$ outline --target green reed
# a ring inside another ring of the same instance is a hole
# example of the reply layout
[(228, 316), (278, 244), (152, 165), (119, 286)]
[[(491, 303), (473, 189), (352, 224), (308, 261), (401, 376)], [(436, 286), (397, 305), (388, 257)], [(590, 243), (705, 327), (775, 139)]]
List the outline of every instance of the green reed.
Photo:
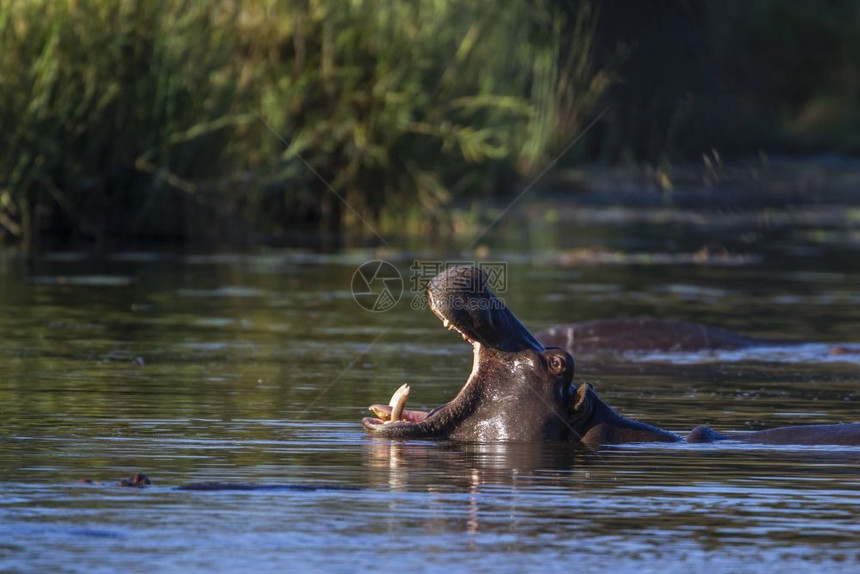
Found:
[[(287, 233), (299, 225), (335, 231), (362, 228), (361, 219), (383, 223), (389, 232), (409, 222), (417, 207), (427, 220), (444, 220), (444, 205), (457, 195), (482, 195), (534, 168), (559, 139), (577, 128), (605, 89), (607, 75), (564, 60), (559, 23), (580, 22), (576, 45), (586, 59), (591, 42), (587, 7), (567, 14), (550, 3), (528, 8), (514, 2), (272, 2), (267, 0), (196, 2), (177, 0), (10, 0), (0, 8), (0, 126), (5, 145), (0, 150), (0, 228), (3, 236), (32, 243), (40, 238), (88, 238), (100, 240), (263, 237)], [(567, 83), (576, 88), (575, 112), (554, 95)], [(327, 187), (331, 185), (356, 211), (348, 210)], [(565, 121), (552, 128), (563, 106)], [(261, 119), (286, 139), (286, 146)]]

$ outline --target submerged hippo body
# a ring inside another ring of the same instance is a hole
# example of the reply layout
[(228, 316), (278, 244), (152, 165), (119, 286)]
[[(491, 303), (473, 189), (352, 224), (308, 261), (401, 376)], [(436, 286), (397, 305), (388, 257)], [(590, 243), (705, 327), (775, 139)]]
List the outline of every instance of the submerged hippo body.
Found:
[(860, 355), (860, 346), (853, 344), (840, 344), (833, 346), (805, 341), (754, 337), (716, 327), (691, 322), (644, 317), (636, 318), (604, 319), (558, 325), (537, 333), (534, 337), (544, 346), (561, 348), (575, 355), (599, 356), (603, 359), (611, 357), (608, 364), (615, 364), (619, 355), (661, 353), (701, 353), (712, 354), (724, 351), (748, 351), (752, 353), (746, 356), (777, 360), (796, 350), (810, 360), (824, 360), (829, 357), (844, 356), (849, 360)]
[(719, 433), (707, 426), (698, 426), (684, 437), (619, 415), (588, 385), (581, 385), (576, 394), (575, 415), (571, 421), (579, 433), (583, 444), (590, 446), (644, 442), (678, 442), (682, 440), (692, 443), (702, 443), (729, 440), (758, 444), (789, 445), (860, 445), (860, 423), (790, 426), (758, 431), (736, 432), (727, 434)]
[[(332, 490), (336, 491), (343, 490), (351, 491), (359, 489), (352, 487), (346, 487), (300, 484), (255, 484), (220, 482), (200, 482), (182, 485), (174, 488), (174, 490), (191, 491), (245, 491), (268, 490), (283, 490), (303, 492), (322, 491)], [(146, 488), (154, 484), (145, 473), (134, 473), (129, 478), (114, 482), (107, 482), (83, 478), (77, 480), (78, 484), (97, 486), (113, 486), (137, 488)]]
[[(395, 393), (390, 405), (371, 405), (376, 417), (363, 418), (362, 424), (373, 435), (391, 438), (428, 438), (483, 442), (560, 440), (577, 441), (589, 446), (638, 442), (675, 442), (686, 440), (682, 436), (620, 415), (601, 399), (591, 385), (573, 385), (574, 361), (570, 352), (585, 340), (593, 345), (608, 334), (601, 325), (586, 323), (579, 335), (568, 326), (548, 331), (536, 338), (487, 287), (487, 277), (481, 270), (471, 267), (456, 267), (447, 270), (430, 281), (427, 288), (428, 305), (448, 329), (455, 330), (474, 347), (473, 371), (458, 395), (451, 401), (428, 412), (403, 410), (407, 391)], [(860, 424), (785, 427), (763, 431), (721, 434), (707, 427), (697, 427), (685, 438), (689, 442), (710, 442), (729, 439), (754, 443), (860, 445)], [(690, 335), (679, 339), (684, 348), (701, 348), (706, 342), (709, 347), (752, 344), (757, 340), (718, 329), (704, 328), (696, 336), (694, 324), (653, 320), (653, 325), (662, 329), (665, 341), (673, 332)], [(615, 321), (613, 329), (627, 331), (630, 345), (646, 336), (650, 320)]]
[(704, 350), (729, 350), (776, 344), (792, 344), (777, 341), (746, 336), (724, 329), (689, 322), (648, 318), (623, 318), (598, 320), (557, 326), (538, 333), (535, 337), (545, 346), (562, 348), (572, 353), (591, 353), (605, 351), (622, 352), (637, 351), (692, 352)]

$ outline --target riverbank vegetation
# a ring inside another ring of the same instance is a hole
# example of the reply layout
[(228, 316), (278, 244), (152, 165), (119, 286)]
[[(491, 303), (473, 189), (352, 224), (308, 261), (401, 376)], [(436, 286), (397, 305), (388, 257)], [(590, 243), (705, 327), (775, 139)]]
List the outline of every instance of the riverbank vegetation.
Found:
[(0, 237), (7, 242), (99, 242), (208, 240), (220, 242), (290, 240), (300, 229), (338, 238), (344, 231), (437, 233), (447, 225), (447, 204), (516, 192), (551, 163), (599, 115), (593, 129), (561, 158), (561, 162), (648, 163), (697, 160), (714, 149), (741, 156), (767, 152), (860, 151), (860, 7), (849, 1), (822, 5), (764, 0), (729, 4), (671, 0), (653, 3), (539, 1), (433, 2), (217, 0), (203, 4), (178, 0), (12, 0), (0, 6)]

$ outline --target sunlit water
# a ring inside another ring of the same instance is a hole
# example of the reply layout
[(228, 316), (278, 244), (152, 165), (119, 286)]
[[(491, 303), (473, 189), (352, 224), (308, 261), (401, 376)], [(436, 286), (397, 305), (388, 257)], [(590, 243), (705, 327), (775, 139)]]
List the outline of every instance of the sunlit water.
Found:
[[(248, 255), (121, 253), (105, 257), (68, 253), (0, 257), (0, 572), (209, 571), (451, 571), (830, 572), (860, 569), (860, 448), (717, 445), (630, 445), (589, 452), (570, 444), (455, 444), (417, 441), (393, 442), (366, 436), (359, 423), (368, 404), (385, 401), (404, 380), (412, 383), (411, 407), (431, 407), (453, 397), (471, 368), (471, 350), (428, 312), (409, 309), (409, 294), (390, 312), (362, 311), (350, 294), (355, 266), (376, 255), (367, 251), (324, 256), (298, 250)], [(830, 354), (833, 345), (857, 349), (858, 247), (851, 222), (840, 220), (830, 228), (752, 226), (744, 236), (731, 231), (732, 251), (750, 256), (739, 264), (696, 264), (674, 256), (561, 264), (565, 252), (593, 244), (626, 253), (693, 253), (714, 236), (707, 224), (692, 230), (670, 219), (657, 233), (635, 227), (601, 237), (602, 226), (566, 236), (562, 224), (522, 241), (515, 233), (509, 244), (530, 247), (492, 251), (486, 259), (509, 262), (507, 303), (534, 331), (561, 322), (643, 314), (704, 322), (758, 336), (810, 341), (805, 345), (737, 352), (578, 357), (578, 380), (590, 382), (620, 412), (681, 433), (705, 422), (723, 431), (812, 423), (856, 421), (860, 386), (857, 354)], [(189, 492), (174, 487), (205, 480), (271, 486), (264, 490)], [(81, 476), (111, 484), (135, 472), (146, 472), (155, 484), (145, 489), (79, 484)], [(408, 279), (411, 260), (445, 257), (434, 253), (386, 252)]]

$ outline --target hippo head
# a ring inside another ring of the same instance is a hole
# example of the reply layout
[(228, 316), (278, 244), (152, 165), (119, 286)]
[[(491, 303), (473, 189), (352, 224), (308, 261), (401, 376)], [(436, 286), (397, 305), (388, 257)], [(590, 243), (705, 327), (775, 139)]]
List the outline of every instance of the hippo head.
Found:
[(560, 349), (543, 347), (504, 304), (487, 288), (487, 275), (475, 267), (455, 267), (447, 270), (430, 281), (426, 291), (429, 306), (448, 329), (457, 331), (473, 348), (473, 368), (464, 386), (453, 400), (428, 412), (402, 410), (409, 387), (403, 386), (388, 405), (372, 405), (371, 410), (378, 416), (363, 418), (363, 425), (371, 434), (392, 438), (446, 438), (456, 440), (485, 442), (504, 441), (564, 440), (572, 438), (568, 419), (572, 412), (574, 389), (572, 385), (574, 362), (570, 354)]

